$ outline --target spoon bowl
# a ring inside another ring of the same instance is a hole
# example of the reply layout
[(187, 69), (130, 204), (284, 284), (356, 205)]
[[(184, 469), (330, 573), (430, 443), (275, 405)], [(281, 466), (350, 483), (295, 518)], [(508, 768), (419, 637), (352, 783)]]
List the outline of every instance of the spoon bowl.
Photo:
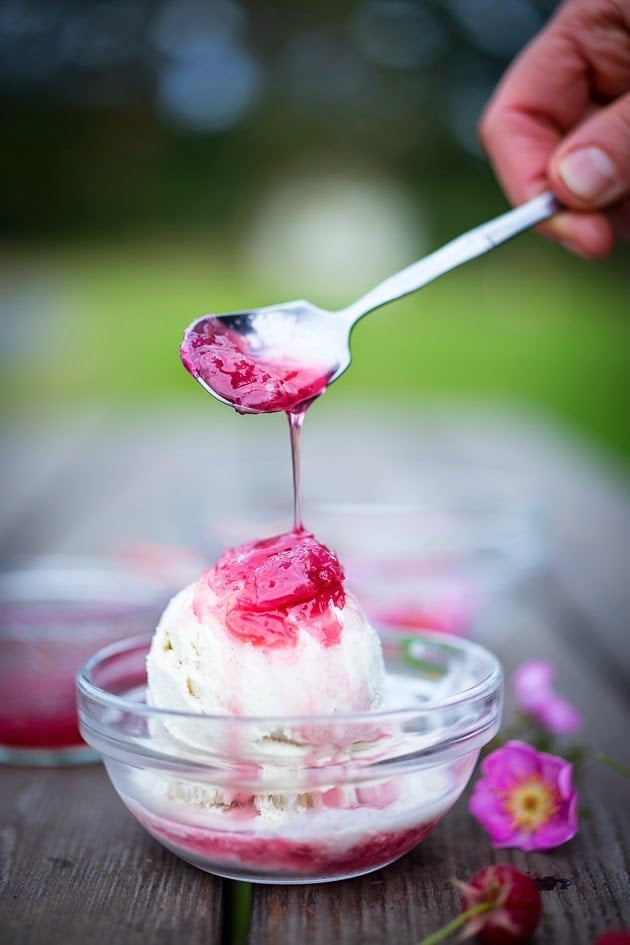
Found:
[(211, 395), (241, 413), (284, 412), (301, 412), (347, 368), (351, 360), (349, 342), (350, 328), (342, 313), (324, 310), (304, 300), (297, 300), (277, 305), (222, 315), (206, 315), (192, 323), (186, 331), (181, 349), (182, 362), (187, 369)]
[(463, 234), (441, 248), (385, 280), (355, 302), (340, 311), (324, 310), (304, 300), (293, 301), (236, 313), (202, 316), (187, 328), (181, 348), (182, 363), (211, 395), (242, 413), (286, 412), (299, 415), (344, 372), (351, 362), (350, 335), (355, 323), (369, 312), (418, 289), (459, 265), (486, 252), (513, 236), (543, 221), (558, 211), (560, 206), (552, 192), (544, 192), (529, 202)]

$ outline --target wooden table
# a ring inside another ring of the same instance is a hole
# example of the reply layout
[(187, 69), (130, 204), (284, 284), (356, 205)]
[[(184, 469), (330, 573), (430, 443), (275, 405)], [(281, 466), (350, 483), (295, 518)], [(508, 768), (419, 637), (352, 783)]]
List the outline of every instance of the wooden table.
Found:
[[(7, 945), (138, 943), (231, 943), (239, 938), (253, 945), (411, 945), (452, 917), (459, 901), (449, 879), (467, 876), (489, 862), (510, 862), (540, 878), (562, 880), (543, 892), (544, 914), (535, 942), (582, 945), (609, 927), (630, 926), (630, 896), (627, 870), (629, 786), (623, 777), (591, 758), (577, 775), (581, 802), (590, 808), (574, 841), (544, 855), (492, 850), (483, 831), (467, 812), (465, 797), (422, 845), (388, 868), (354, 880), (311, 886), (253, 886), (248, 931), (242, 932), (247, 886), (225, 882), (189, 867), (156, 844), (121, 805), (99, 764), (70, 769), (9, 768), (0, 769), (0, 942)], [(307, 419), (304, 448), (304, 490), (339, 496), (357, 492), (372, 498), (412, 496), (417, 478), (430, 462), (448, 463), (466, 473), (487, 463), (513, 469), (527, 478), (549, 512), (549, 552), (543, 567), (481, 621), (478, 631), (510, 670), (526, 657), (545, 656), (557, 662), (559, 689), (581, 707), (586, 720), (580, 742), (628, 763), (630, 564), (630, 506), (628, 484), (622, 472), (558, 432), (528, 418), (468, 407), (380, 414), (339, 406), (331, 395)], [(248, 503), (262, 507), (290, 493), (287, 438), (282, 418), (241, 418), (206, 403), (200, 412), (114, 416), (105, 410), (5, 423), (0, 532), (4, 557), (31, 553), (102, 554), (133, 540), (195, 545), (210, 553), (213, 522)]]

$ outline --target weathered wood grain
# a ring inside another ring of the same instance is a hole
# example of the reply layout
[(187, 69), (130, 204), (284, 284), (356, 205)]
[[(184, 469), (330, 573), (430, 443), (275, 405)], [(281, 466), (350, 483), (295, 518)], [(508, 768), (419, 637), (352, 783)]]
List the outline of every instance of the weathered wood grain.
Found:
[[(581, 817), (579, 835), (563, 847), (544, 853), (529, 854), (493, 850), (484, 831), (468, 813), (465, 796), (432, 835), (406, 857), (382, 871), (355, 879), (315, 888), (254, 886), (249, 945), (322, 945), (332, 941), (348, 945), (411, 945), (453, 917), (459, 900), (449, 880), (454, 876), (466, 878), (488, 863), (509, 862), (539, 878), (552, 876), (569, 882), (543, 893), (544, 918), (533, 942), (560, 945), (590, 945), (596, 934), (612, 927), (630, 927), (630, 880), (628, 874), (628, 852), (630, 848), (630, 783), (594, 759), (595, 749), (603, 750), (627, 764), (630, 760), (627, 736), (628, 711), (625, 697), (607, 684), (606, 665), (593, 656), (593, 648), (581, 650), (567, 624), (578, 618), (555, 583), (544, 577), (530, 586), (520, 607), (506, 606), (497, 611), (483, 631), (509, 673), (525, 658), (541, 656), (552, 659), (559, 669), (558, 688), (581, 708), (584, 716), (584, 730), (565, 742), (584, 745), (588, 759), (574, 772), (580, 803), (591, 812)], [(597, 642), (597, 629), (590, 625), (589, 632)]]
[(102, 414), (91, 410), (85, 413), (75, 412), (60, 423), (57, 417), (49, 423), (31, 418), (16, 418), (14, 423), (3, 422), (0, 432), (2, 447), (0, 458), (0, 553), (6, 558), (26, 551), (35, 552), (46, 550), (46, 523), (50, 500), (58, 504), (65, 495), (65, 505), (70, 504), (66, 491), (68, 471), (74, 466), (85, 448), (91, 448), (96, 430), (102, 422)]
[(222, 940), (222, 881), (186, 865), (164, 850), (141, 829), (116, 796), (101, 764), (66, 769), (6, 768), (0, 771), (0, 941), (5, 945), (142, 945), (149, 942), (161, 945), (218, 945)]
[(333, 942), (343, 945), (413, 945), (455, 916), (460, 899), (450, 880), (454, 877), (465, 878), (490, 862), (509, 862), (538, 879), (550, 877), (564, 881), (543, 893), (543, 919), (532, 942), (538, 945), (590, 945), (596, 934), (607, 928), (630, 925), (630, 901), (627, 868), (623, 853), (630, 839), (630, 828), (617, 811), (600, 810), (598, 817), (585, 822), (580, 835), (570, 844), (549, 853), (527, 854), (491, 850), (485, 834), (467, 812), (463, 799), (428, 839), (400, 861), (380, 871), (352, 880), (306, 887), (284, 886), (254, 888), (249, 945), (328, 945)]
[[(556, 662), (559, 689), (582, 708), (586, 725), (581, 740), (628, 763), (628, 711), (630, 580), (630, 498), (624, 473), (553, 430), (509, 413), (438, 409), (421, 413), (337, 411), (332, 398), (308, 418), (304, 440), (305, 499), (412, 500), (418, 479), (431, 464), (443, 462), (475, 476), (487, 464), (524, 475), (548, 513), (551, 545), (545, 573), (486, 614), (478, 631), (511, 670), (525, 658), (542, 655)], [(3, 553), (106, 553), (138, 540), (193, 545), (209, 557), (230, 535), (231, 524), (251, 521), (252, 530), (271, 507), (287, 506), (291, 480), (284, 418), (238, 418), (210, 404), (193, 417), (170, 412), (148, 416), (75, 418), (8, 431), (0, 535)], [(0, 769), (1, 829), (0, 943), (10, 945), (105, 945), (111, 943), (221, 943), (228, 936), (223, 882), (188, 867), (149, 838), (120, 804), (99, 765), (71, 770)], [(591, 810), (574, 841), (545, 855), (492, 851), (483, 831), (467, 813), (464, 799), (422, 846), (385, 870), (354, 880), (310, 887), (254, 887), (249, 945), (411, 945), (450, 918), (458, 906), (451, 876), (467, 876), (488, 862), (509, 861), (539, 877), (552, 876), (569, 882), (544, 892), (544, 922), (534, 940), (539, 945), (589, 945), (598, 931), (630, 923), (628, 781), (590, 759), (577, 778), (581, 799)]]

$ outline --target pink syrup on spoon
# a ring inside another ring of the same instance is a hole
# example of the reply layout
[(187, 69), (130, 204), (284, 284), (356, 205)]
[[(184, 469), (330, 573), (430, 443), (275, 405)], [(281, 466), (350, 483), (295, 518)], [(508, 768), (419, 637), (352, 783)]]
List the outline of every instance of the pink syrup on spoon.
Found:
[(323, 393), (334, 373), (334, 369), (296, 363), (289, 361), (252, 357), (245, 338), (218, 319), (209, 316), (200, 320), (188, 330), (180, 349), (181, 360), (185, 368), (211, 392), (242, 413), (265, 413), (272, 412), (301, 413), (315, 399)]
[(337, 367), (308, 366), (284, 359), (280, 360), (261, 358), (252, 355), (245, 337), (218, 318), (206, 316), (193, 324), (186, 332), (179, 352), (184, 368), (210, 392), (241, 413), (260, 413), (285, 412), (289, 420), (292, 460), (294, 509), (294, 531), (302, 530), (300, 464), (301, 429), (306, 410), (326, 389)]

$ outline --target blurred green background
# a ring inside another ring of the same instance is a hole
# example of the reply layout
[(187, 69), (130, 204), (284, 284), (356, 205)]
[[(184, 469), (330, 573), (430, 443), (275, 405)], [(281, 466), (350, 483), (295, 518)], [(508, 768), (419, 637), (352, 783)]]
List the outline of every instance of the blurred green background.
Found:
[[(0, 94), (6, 143), (0, 154), (3, 185), (1, 408), (12, 416), (37, 409), (95, 403), (115, 406), (197, 402), (203, 395), (180, 367), (176, 350), (184, 327), (203, 312), (232, 310), (298, 297), (339, 308), (382, 278), (507, 206), (475, 141), (477, 116), (507, 64), (553, 12), (554, 0), (367, 0), (310, 2), (211, 0), (6, 0), (0, 8)], [(626, 462), (630, 457), (627, 380), (629, 270), (626, 249), (602, 263), (587, 263), (529, 233), (363, 321), (354, 332), (352, 367), (329, 394), (341, 406), (349, 399), (425, 402), (445, 398), (511, 403), (550, 417)]]

